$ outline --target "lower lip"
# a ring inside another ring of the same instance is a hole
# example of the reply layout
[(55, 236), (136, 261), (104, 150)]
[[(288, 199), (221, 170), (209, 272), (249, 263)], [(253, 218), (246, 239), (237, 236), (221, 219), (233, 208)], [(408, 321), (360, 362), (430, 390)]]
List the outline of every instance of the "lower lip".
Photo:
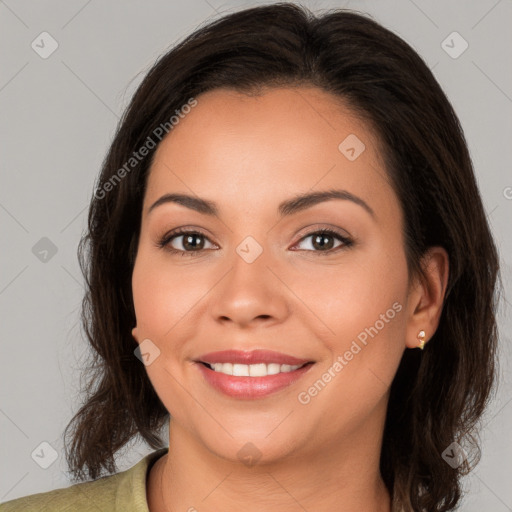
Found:
[(299, 379), (314, 365), (310, 363), (296, 370), (262, 377), (237, 377), (212, 370), (200, 362), (195, 364), (206, 380), (212, 387), (229, 396), (240, 399), (255, 399), (262, 398), (286, 388)]

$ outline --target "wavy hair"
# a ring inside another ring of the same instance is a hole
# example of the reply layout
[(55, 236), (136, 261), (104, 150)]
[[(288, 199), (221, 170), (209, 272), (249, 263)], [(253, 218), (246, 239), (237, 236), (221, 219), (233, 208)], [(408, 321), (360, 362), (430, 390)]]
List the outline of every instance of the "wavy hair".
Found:
[[(480, 451), (476, 428), (494, 387), (496, 368), (499, 259), (480, 196), (463, 131), (452, 106), (424, 61), (405, 41), (367, 16), (353, 11), (334, 9), (318, 15), (296, 4), (281, 3), (240, 10), (208, 22), (162, 55), (145, 75), (120, 121), (91, 198), (87, 229), (79, 243), (78, 256), (86, 284), (81, 321), (91, 349), (82, 405), (65, 429), (66, 460), (75, 480), (95, 479), (105, 472), (116, 472), (115, 453), (138, 435), (154, 449), (165, 447), (159, 432), (169, 415), (150, 382), (143, 364), (133, 355), (137, 345), (130, 332), (135, 323), (131, 281), (141, 224), (142, 204), (148, 175), (157, 145), (128, 171), (126, 165), (157, 127), (165, 124), (190, 99), (215, 88), (228, 88), (248, 94), (258, 94), (266, 87), (315, 86), (342, 100), (375, 129), (380, 140), (387, 173), (399, 199), (405, 217), (404, 236), (409, 278), (422, 276), (422, 257), (430, 246), (444, 246), (450, 258), (450, 274), (439, 326), (424, 351), (405, 350), (391, 387), (379, 471), (395, 503), (406, 511), (442, 512), (454, 509), (461, 499), (461, 479), (479, 459)], [(441, 456), (452, 442), (459, 442), (470, 456), (454, 469)]]

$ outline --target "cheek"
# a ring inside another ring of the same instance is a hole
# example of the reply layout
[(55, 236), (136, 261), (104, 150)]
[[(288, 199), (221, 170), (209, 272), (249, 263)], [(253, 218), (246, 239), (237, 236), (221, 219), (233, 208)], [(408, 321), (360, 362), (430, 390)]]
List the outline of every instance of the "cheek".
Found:
[(384, 387), (390, 385), (395, 373), (404, 349), (406, 325), (405, 308), (407, 298), (408, 280), (405, 256), (398, 244), (396, 252), (377, 245), (360, 258), (354, 252), (354, 259), (333, 271), (328, 280), (322, 280), (329, 285), (312, 295), (324, 324), (328, 326), (330, 332), (324, 339), (324, 343), (329, 350), (332, 360), (326, 363), (329, 368), (340, 355), (343, 359), (343, 370), (337, 373), (345, 375), (336, 381), (343, 389), (342, 393), (346, 395), (347, 389), (352, 394), (376, 382), (381, 392), (385, 391)]
[[(312, 418), (322, 418), (321, 427), (336, 436), (342, 429), (345, 433), (359, 430), (364, 421), (379, 404), (383, 407), (383, 402), (388, 392), (404, 350), (406, 271), (399, 258), (393, 266), (381, 259), (380, 265), (376, 259), (371, 266), (351, 266), (348, 272), (338, 271), (329, 281), (331, 290), (327, 297), (325, 290), (316, 299), (322, 319), (332, 332), (322, 340), (331, 357), (324, 361), (313, 379), (305, 383), (298, 398)], [(322, 294), (325, 307), (320, 307)]]
[(132, 290), (137, 323), (137, 337), (139, 342), (149, 339), (157, 348), (150, 345), (154, 359), (145, 369), (155, 391), (166, 408), (173, 417), (180, 419), (187, 417), (190, 406), (190, 398), (180, 384), (185, 379), (182, 366), (183, 346), (181, 339), (187, 339), (188, 335), (183, 333), (188, 324), (185, 320), (192, 304), (197, 302), (199, 298), (194, 290), (192, 282), (180, 282), (180, 272), (170, 273), (170, 265), (165, 265), (144, 248), (138, 253), (132, 276)]
[[(318, 316), (329, 330), (332, 341), (332, 348), (342, 350), (346, 344), (369, 328), (377, 323), (377, 329), (383, 334), (404, 321), (398, 310), (403, 309), (407, 290), (407, 271), (405, 257), (398, 251), (385, 257), (383, 247), (376, 246), (362, 253), (353, 253), (339, 264), (329, 268), (323, 267), (304, 269), (302, 280), (301, 294), (307, 298), (307, 303), (312, 305), (312, 310), (318, 312)], [(295, 290), (300, 289), (300, 281), (296, 281)], [(393, 308), (394, 303), (401, 305)]]
[(143, 247), (137, 257), (132, 277), (132, 285), (133, 297), (138, 329), (141, 336), (154, 339), (156, 343), (166, 344), (173, 339), (173, 330), (184, 328), (186, 316), (203, 295), (201, 284), (201, 280), (192, 278), (193, 272), (182, 272), (165, 260), (165, 255), (156, 253)]

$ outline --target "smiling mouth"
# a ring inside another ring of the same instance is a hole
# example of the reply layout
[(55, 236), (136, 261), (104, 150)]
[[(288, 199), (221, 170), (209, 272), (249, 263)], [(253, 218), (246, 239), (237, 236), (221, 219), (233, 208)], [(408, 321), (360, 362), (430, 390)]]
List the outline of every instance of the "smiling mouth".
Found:
[(208, 384), (214, 389), (231, 398), (246, 400), (262, 399), (287, 388), (296, 382), (309, 372), (315, 361), (269, 350), (258, 349), (250, 351), (232, 349), (202, 354), (194, 361), (204, 380)]
[(227, 363), (208, 363), (200, 361), (200, 363), (217, 373), (221, 373), (227, 375), (237, 377), (263, 377), (280, 374), (281, 373), (289, 373), (299, 369), (308, 365), (312, 365), (314, 362), (309, 362), (299, 365), (295, 365), (272, 363), (267, 364), (263, 363), (253, 364)]

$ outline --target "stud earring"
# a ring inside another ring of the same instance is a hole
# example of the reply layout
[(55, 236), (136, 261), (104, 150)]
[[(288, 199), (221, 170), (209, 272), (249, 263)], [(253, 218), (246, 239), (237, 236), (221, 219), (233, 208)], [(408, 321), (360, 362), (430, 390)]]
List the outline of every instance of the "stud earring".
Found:
[(424, 349), (425, 343), (425, 332), (426, 331), (422, 330), (418, 333), (419, 344), (419, 348), (422, 350)]

